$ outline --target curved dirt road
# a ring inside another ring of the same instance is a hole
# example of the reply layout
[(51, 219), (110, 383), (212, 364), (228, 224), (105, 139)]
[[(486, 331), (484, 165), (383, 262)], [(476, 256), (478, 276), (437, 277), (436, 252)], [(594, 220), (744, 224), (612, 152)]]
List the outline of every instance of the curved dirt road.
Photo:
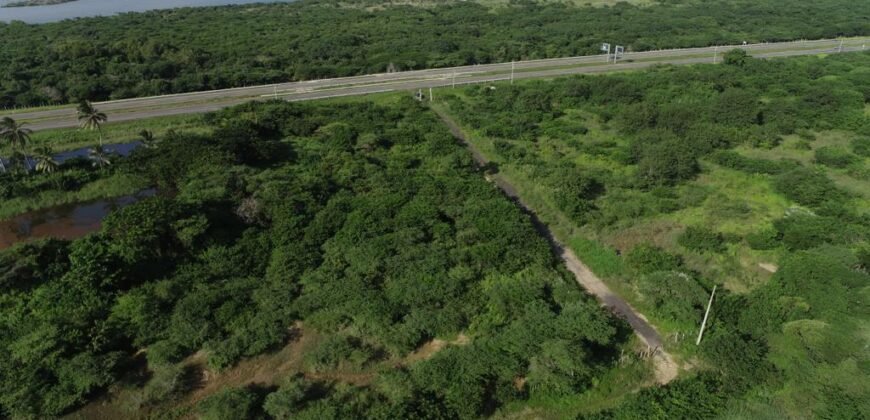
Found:
[[(666, 384), (677, 377), (679, 369), (677, 364), (671, 355), (664, 350), (662, 338), (655, 329), (642, 314), (637, 311), (627, 302), (616, 294), (581, 261), (571, 249), (563, 245), (537, 216), (533, 209), (528, 206), (519, 195), (516, 189), (502, 177), (495, 175), (490, 178), (506, 195), (512, 199), (529, 215), (536, 230), (547, 239), (553, 252), (560, 257), (568, 269), (573, 273), (576, 280), (587, 292), (595, 296), (601, 304), (628, 322), (637, 336), (652, 350), (652, 357), (654, 362), (656, 381), (661, 384)], [(489, 163), (485, 156), (467, 140), (463, 131), (450, 116), (440, 110), (434, 109), (436, 113), (448, 127), (453, 135), (469, 149), (478, 165), (484, 166)]]

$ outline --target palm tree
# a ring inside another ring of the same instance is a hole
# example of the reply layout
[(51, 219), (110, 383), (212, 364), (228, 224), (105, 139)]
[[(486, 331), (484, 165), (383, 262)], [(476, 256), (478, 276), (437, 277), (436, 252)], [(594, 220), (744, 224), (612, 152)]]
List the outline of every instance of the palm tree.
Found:
[(106, 122), (107, 118), (106, 114), (101, 112), (97, 109), (88, 101), (82, 101), (77, 108), (78, 118), (81, 128), (91, 130), (98, 130), (99, 134), (99, 145), (102, 146), (103, 142), (103, 136), (101, 128), (102, 124)]
[(108, 158), (108, 152), (101, 146), (103, 145), (99, 145), (94, 147), (89, 150), (89, 158), (92, 162), (93, 166), (102, 169), (112, 164)]
[(47, 146), (35, 150), (34, 156), (37, 162), (35, 168), (37, 171), (49, 174), (55, 172), (59, 167), (59, 163), (54, 158), (52, 149)]
[[(25, 123), (19, 123), (11, 117), (4, 117), (0, 122), (0, 139), (1, 139), (9, 143), (14, 151), (24, 150), (29, 142), (32, 130), (24, 127)], [(29, 167), (29, 163), (25, 157), (25, 162)]]
[(152, 131), (144, 129), (139, 132), (139, 133), (143, 146), (147, 148), (155, 148), (157, 145), (157, 141)]

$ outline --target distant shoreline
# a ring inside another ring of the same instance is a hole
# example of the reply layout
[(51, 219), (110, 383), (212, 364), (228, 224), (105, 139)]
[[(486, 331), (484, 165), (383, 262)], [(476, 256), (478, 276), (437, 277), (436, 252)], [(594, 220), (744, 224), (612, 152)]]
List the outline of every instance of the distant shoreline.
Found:
[(23, 7), (35, 6), (54, 5), (75, 1), (77, 0), (22, 0), (13, 2), (0, 6), (4, 8)]

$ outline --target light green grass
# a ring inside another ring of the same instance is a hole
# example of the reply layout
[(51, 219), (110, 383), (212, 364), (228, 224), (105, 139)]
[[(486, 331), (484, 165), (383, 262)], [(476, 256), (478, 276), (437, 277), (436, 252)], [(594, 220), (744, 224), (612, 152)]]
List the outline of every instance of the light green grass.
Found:
[[(103, 144), (125, 143), (139, 139), (139, 132), (143, 130), (151, 130), (158, 139), (171, 130), (189, 133), (195, 132), (200, 133), (209, 132), (210, 128), (206, 127), (199, 115), (162, 117), (135, 121), (112, 123), (111, 121), (103, 126)], [(98, 144), (98, 135), (97, 131), (84, 130), (77, 128), (66, 128), (35, 131), (31, 136), (31, 143), (27, 146), (30, 150), (44, 146), (50, 146), (56, 152), (92, 146)], [(0, 149), (0, 154), (7, 155), (10, 151), (10, 147), (4, 144)]]
[(92, 182), (75, 191), (60, 191), (54, 190), (44, 191), (34, 196), (20, 197), (1, 201), (0, 206), (0, 220), (7, 219), (27, 212), (66, 204), (91, 201), (104, 198), (118, 197), (134, 193), (148, 187), (142, 179), (126, 174), (116, 174)]

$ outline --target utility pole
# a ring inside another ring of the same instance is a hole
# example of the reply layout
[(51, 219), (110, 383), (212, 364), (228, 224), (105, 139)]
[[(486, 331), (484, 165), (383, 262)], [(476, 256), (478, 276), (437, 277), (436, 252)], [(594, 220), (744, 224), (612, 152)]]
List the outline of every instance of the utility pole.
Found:
[(277, 85), (272, 86), (274, 87), (274, 99), (277, 100), (278, 98)]
[(511, 63), (511, 70), (510, 83), (513, 84), (514, 79), (515, 63), (513, 60)]
[(696, 343), (696, 345), (700, 345), (703, 333), (706, 325), (713, 300), (717, 286), (718, 285), (714, 285), (708, 305), (702, 323)]
[(842, 38), (838, 47), (838, 53), (842, 53), (843, 49), (843, 45), (844, 41)]
[(600, 50), (606, 52), (606, 62), (608, 63), (610, 62), (611, 50), (611, 44), (609, 43), (603, 43)]
[(433, 100), (433, 89), (431, 86), (429, 89), (429, 101), (432, 102)]
[(714, 49), (713, 64), (716, 64), (717, 60), (718, 48), (718, 46), (715, 46)]
[(452, 88), (455, 89), (456, 83), (456, 73), (454, 69), (453, 73), (452, 82)]

